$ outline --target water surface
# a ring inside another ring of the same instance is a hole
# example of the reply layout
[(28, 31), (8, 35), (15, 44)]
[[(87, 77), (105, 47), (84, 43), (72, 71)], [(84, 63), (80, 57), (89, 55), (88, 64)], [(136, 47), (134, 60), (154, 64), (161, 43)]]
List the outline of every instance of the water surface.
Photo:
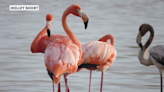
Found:
[[(139, 26), (143, 23), (147, 23), (151, 24), (154, 28), (155, 32), (155, 38), (153, 42), (150, 47), (160, 44), (164, 44), (163, 38), (164, 36), (164, 20), (164, 11), (163, 13), (164, 5), (164, 0), (151, 0), (147, 1), (139, 0), (106, 0), (102, 1), (98, 0), (85, 0), (81, 1), (73, 0), (66, 1), (62, 0), (48, 0), (50, 1), (30, 0), (25, 1), (19, 0), (11, 0), (13, 1), (5, 0), (1, 0), (0, 7), (0, 29), (1, 27), (0, 34), (0, 74), (0, 92), (52, 92), (52, 84), (51, 80), (48, 75), (44, 63), (44, 58), (42, 53), (37, 53), (35, 54), (31, 53), (30, 48), (32, 42), (35, 37), (45, 26), (46, 22), (45, 18), (46, 14), (51, 13), (54, 15), (54, 21), (52, 27), (52, 34), (61, 34), (66, 35), (62, 27), (61, 22), (61, 17), (65, 9), (70, 5), (74, 3), (80, 5), (84, 12), (88, 14), (90, 18), (87, 30), (84, 30), (84, 26), (81, 19), (72, 15), (69, 15), (68, 20), (68, 24), (79, 40), (84, 44), (88, 42), (97, 40), (106, 34), (112, 34), (115, 38), (116, 42), (115, 47), (118, 53), (117, 59), (111, 67), (105, 71), (103, 92), (160, 92), (160, 78), (158, 70), (155, 66), (151, 66), (147, 67), (139, 63), (138, 56), (137, 58), (139, 49), (136, 43), (136, 37), (138, 33)], [(70, 75), (68, 83), (69, 83), (70, 91), (73, 92), (88, 92), (89, 76), (89, 70), (84, 70), (80, 72)], [(12, 12), (8, 10), (9, 5), (39, 5), (40, 9), (39, 11), (29, 12)], [(91, 92), (99, 92), (100, 84), (101, 73), (94, 71), (93, 74), (92, 85)], [(63, 77), (61, 81), (62, 92), (65, 91), (65, 87)], [(149, 33), (143, 38), (143, 43), (148, 39)]]

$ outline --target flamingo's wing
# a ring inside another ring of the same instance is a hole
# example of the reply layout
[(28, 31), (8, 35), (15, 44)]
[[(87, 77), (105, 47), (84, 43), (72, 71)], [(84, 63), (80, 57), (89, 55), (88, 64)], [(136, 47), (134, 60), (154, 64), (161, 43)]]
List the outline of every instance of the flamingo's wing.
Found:
[(86, 63), (100, 65), (101, 68), (105, 63), (106, 65), (106, 62), (110, 62), (112, 64), (115, 60), (117, 53), (114, 47), (110, 44), (105, 42), (97, 41), (92, 41), (94, 42), (90, 42), (84, 45), (83, 44), (82, 50), (83, 48), (83, 52), (82, 59), (84, 63)]
[(44, 53), (45, 50), (48, 44), (56, 40), (69, 39), (67, 40), (71, 39), (67, 36), (63, 35), (59, 35), (51, 34), (51, 36), (49, 39), (48, 35), (46, 35), (41, 38), (36, 45), (36, 49), (35, 47), (36, 51), (36, 52), (40, 52)]
[(155, 58), (155, 61), (163, 65), (164, 65), (164, 45), (158, 45), (154, 47), (152, 47), (149, 51), (150, 55), (154, 60)]

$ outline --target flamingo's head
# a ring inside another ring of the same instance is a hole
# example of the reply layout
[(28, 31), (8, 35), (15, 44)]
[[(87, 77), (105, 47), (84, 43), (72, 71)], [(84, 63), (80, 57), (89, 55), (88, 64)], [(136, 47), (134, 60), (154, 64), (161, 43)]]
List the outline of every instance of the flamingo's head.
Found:
[(83, 22), (84, 22), (85, 28), (86, 29), (88, 24), (89, 18), (89, 16), (82, 10), (80, 6), (76, 4), (72, 4), (69, 8), (70, 12), (71, 13), (77, 16), (82, 18)]
[(53, 20), (53, 15), (51, 14), (47, 14), (46, 16), (47, 28), (47, 34), (49, 38), (50, 36), (50, 31)]
[(139, 46), (140, 46), (141, 50), (143, 49), (142, 42), (141, 41), (143, 36), (149, 31), (151, 32), (151, 35), (154, 35), (153, 27), (149, 24), (143, 24), (139, 27), (139, 31), (136, 41)]

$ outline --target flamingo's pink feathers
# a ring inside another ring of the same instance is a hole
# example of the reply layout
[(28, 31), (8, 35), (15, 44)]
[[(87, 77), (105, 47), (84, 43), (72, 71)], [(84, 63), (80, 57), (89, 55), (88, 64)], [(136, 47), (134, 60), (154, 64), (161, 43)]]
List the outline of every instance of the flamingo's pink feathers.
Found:
[(61, 40), (66, 39), (70, 40), (70, 38), (68, 36), (62, 35), (51, 34), (51, 37), (50, 38), (46, 35), (41, 38), (36, 45), (35, 50), (37, 51), (35, 52), (40, 52), (44, 53), (44, 52), (46, 48), (49, 43), (54, 41), (57, 40)]
[(78, 66), (77, 65), (80, 55), (79, 48), (77, 45), (73, 44), (71, 40), (65, 39), (59, 40), (61, 39), (57, 40), (56, 40), (48, 44), (47, 48), (46, 48), (44, 56), (45, 60), (45, 64), (48, 70), (54, 74), (56, 78), (57, 77), (58, 77), (62, 75), (63, 74), (69, 73), (70, 74), (76, 72)]
[(117, 54), (116, 50), (115, 50), (114, 46), (109, 43), (98, 41), (92, 41), (94, 42), (90, 42), (84, 45), (83, 44), (82, 50), (83, 48), (83, 52), (82, 59), (84, 63), (97, 64), (101, 65), (98, 67), (100, 68), (102, 67), (108, 62), (112, 65), (116, 58)]

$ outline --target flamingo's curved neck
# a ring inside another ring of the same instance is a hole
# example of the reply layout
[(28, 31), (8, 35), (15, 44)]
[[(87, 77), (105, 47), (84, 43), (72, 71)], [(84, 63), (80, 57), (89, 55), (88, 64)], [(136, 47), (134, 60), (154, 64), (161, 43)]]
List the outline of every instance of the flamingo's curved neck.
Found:
[(31, 45), (31, 50), (34, 54), (36, 51), (36, 46), (38, 42), (47, 32), (47, 26), (36, 36)]
[(76, 37), (72, 31), (69, 27), (67, 23), (67, 17), (70, 13), (70, 7), (66, 9), (63, 14), (62, 19), (62, 24), (65, 31), (72, 41), (74, 43), (79, 47), (80, 53), (80, 58), (81, 60), (82, 51), (81, 44), (77, 37)]
[(150, 30), (150, 34), (149, 38), (143, 47), (143, 51), (142, 48), (139, 52), (138, 56), (140, 63), (146, 65), (146, 66), (153, 65), (153, 63), (150, 59), (146, 59), (145, 55), (146, 57), (146, 53), (148, 49), (154, 38), (154, 30)]
[(99, 39), (99, 41), (107, 42), (108, 40), (109, 38), (112, 46), (113, 45), (114, 47), (115, 43), (115, 38), (110, 34), (108, 34)]
[(138, 56), (138, 58), (141, 64), (148, 66), (152, 64), (152, 62), (150, 62), (148, 58), (147, 60), (145, 56), (146, 56), (147, 49), (144, 50), (140, 50)]

